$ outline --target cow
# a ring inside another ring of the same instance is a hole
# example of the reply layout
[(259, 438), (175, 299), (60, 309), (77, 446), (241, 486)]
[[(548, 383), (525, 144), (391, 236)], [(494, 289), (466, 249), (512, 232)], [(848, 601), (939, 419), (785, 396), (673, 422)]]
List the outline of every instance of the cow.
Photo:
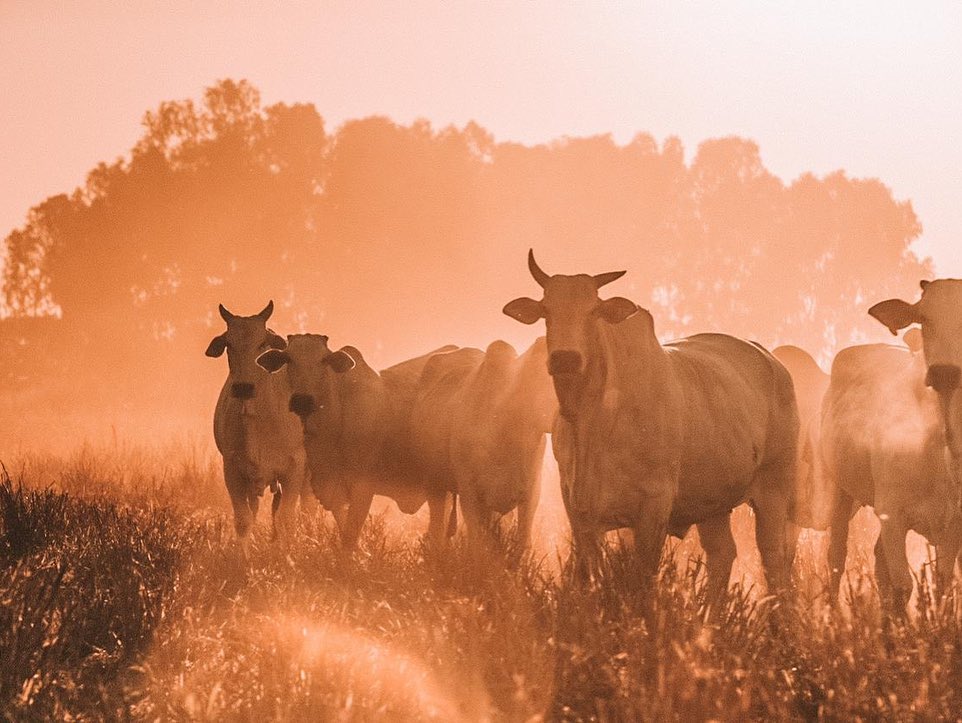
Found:
[(962, 516), (959, 509), (960, 463), (962, 456), (962, 400), (958, 391), (962, 357), (962, 280), (921, 281), (922, 298), (913, 305), (895, 298), (871, 306), (868, 313), (894, 333), (912, 324), (921, 324), (922, 354), (911, 351), (916, 339), (907, 334), (908, 348), (881, 344), (861, 345), (841, 350), (833, 363), (830, 386), (824, 404), (822, 427), (822, 456), (825, 469), (839, 487), (833, 516), (830, 549), (833, 593), (837, 596), (847, 551), (848, 521), (858, 506), (872, 505), (881, 522), (881, 533), (875, 546), (876, 574), (880, 594), (888, 611), (901, 616), (912, 591), (912, 579), (905, 549), (907, 530), (915, 530), (936, 546), (936, 585), (944, 592), (950, 584), (962, 538)]
[(517, 514), (515, 553), (523, 551), (530, 542), (533, 519), (539, 498), (541, 462), (557, 405), (546, 368), (546, 343), (542, 336), (521, 357), (506, 341), (493, 341), (483, 353), (476, 349), (465, 349), (432, 359), (425, 368), (412, 418), (416, 454), (430, 488), (454, 493), (460, 497), (471, 547), (476, 553), (489, 549), (490, 534), (498, 519), (516, 508)]
[(781, 362), (791, 375), (795, 390), (800, 422), (798, 449), (794, 521), (801, 527), (818, 530), (827, 530), (830, 525), (834, 499), (834, 491), (820, 471), (818, 461), (819, 430), (821, 417), (821, 403), (829, 384), (829, 377), (808, 352), (796, 346), (784, 345), (771, 350), (774, 357)]
[(221, 304), (218, 310), (227, 327), (226, 331), (212, 339), (206, 351), (206, 356), (216, 358), (227, 352), (229, 371), (216, 405), (214, 417), (214, 434), (216, 445), (223, 458), (224, 478), (233, 508), (236, 533), (242, 554), (247, 555), (250, 535), (261, 497), (268, 487), (274, 494), (272, 509), (275, 536), (284, 534), (290, 527), (298, 496), (305, 490), (305, 456), (299, 419), (288, 411), (290, 389), (285, 378), (270, 376), (256, 364), (256, 358), (267, 349), (283, 349), (286, 345), (284, 339), (265, 326), (273, 311), (272, 300), (260, 313), (247, 317), (234, 315)]
[(716, 596), (726, 589), (736, 551), (730, 527), (731, 509), (750, 500), (756, 512), (756, 537), (769, 587), (777, 591), (787, 586), (796, 533), (791, 521), (799, 421), (791, 378), (782, 365), (759, 345), (721, 334), (700, 334), (663, 345), (656, 338), (651, 314), (626, 298), (599, 299), (599, 289), (624, 275), (624, 271), (590, 275), (547, 275), (529, 250), (528, 269), (543, 291), (543, 299), (518, 298), (504, 306), (504, 314), (528, 325), (546, 319), (548, 366), (560, 408), (551, 439), (561, 475), (562, 495), (572, 529), (575, 570), (580, 579), (589, 578), (596, 565), (598, 543), (603, 532), (621, 528), (633, 529), (637, 570), (649, 583), (655, 576), (666, 534), (682, 537), (692, 525), (697, 525), (707, 560), (709, 595)]
[(284, 368), (290, 389), (289, 409), (300, 418), (313, 489), (321, 504), (336, 516), (344, 549), (355, 549), (375, 494), (392, 498), (403, 513), (414, 514), (427, 499), (431, 508), (431, 534), (444, 527), (443, 514), (451, 506), (444, 496), (430, 496), (411, 464), (409, 421), (419, 378), (432, 354), (450, 352), (450, 347), (401, 363), (379, 373), (370, 367), (357, 347), (347, 346), (333, 352), (328, 346), (328, 337), (320, 334), (296, 334), (288, 336), (286, 349), (267, 350), (256, 362), (269, 372), (275, 373)]

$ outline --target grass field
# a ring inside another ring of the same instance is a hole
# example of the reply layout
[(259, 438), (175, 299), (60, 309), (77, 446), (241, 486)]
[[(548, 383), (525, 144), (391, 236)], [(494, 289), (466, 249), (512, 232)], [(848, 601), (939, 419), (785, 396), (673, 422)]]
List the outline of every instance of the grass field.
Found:
[[(329, 516), (308, 513), (288, 544), (270, 543), (264, 507), (245, 580), (233, 560), (231, 518), (217, 460), (204, 445), (174, 444), (149, 450), (114, 445), (104, 449), (85, 448), (63, 457), (22, 455), (9, 461), (0, 490), (0, 712), (8, 719), (389, 720), (591, 720), (956, 719), (962, 709), (962, 619), (954, 599), (937, 611), (922, 594), (910, 622), (882, 625), (869, 575), (870, 527), (862, 515), (849, 563), (849, 604), (831, 608), (822, 593), (824, 538), (806, 533), (797, 562), (798, 592), (788, 600), (770, 600), (754, 584), (758, 558), (751, 553), (749, 512), (739, 510), (737, 579), (724, 615), (708, 618), (699, 595), (701, 576), (696, 539), (667, 545), (653, 613), (647, 616), (622, 548), (611, 548), (605, 585), (588, 591), (566, 584), (558, 573), (564, 535), (548, 475), (537, 550), (514, 571), (496, 559), (473, 565), (459, 539), (447, 555), (426, 555), (418, 538), (425, 521), (382, 511), (367, 524), (359, 553), (349, 557), (339, 552)], [(915, 538), (911, 557), (918, 563), (925, 552)]]

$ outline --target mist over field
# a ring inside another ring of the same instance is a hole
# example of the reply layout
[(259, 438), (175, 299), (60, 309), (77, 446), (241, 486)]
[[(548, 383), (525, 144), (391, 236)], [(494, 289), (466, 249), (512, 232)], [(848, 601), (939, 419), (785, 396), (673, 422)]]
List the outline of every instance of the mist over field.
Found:
[(796, 343), (826, 364), (837, 349), (855, 341), (887, 338), (864, 310), (875, 299), (912, 295), (933, 268), (909, 248), (922, 229), (909, 200), (895, 198), (881, 180), (850, 178), (843, 170), (821, 177), (805, 174), (787, 184), (768, 171), (753, 140), (734, 137), (707, 140), (688, 150), (675, 138), (657, 139), (641, 131), (624, 146), (607, 136), (564, 138), (536, 147), (496, 140), (480, 126), (434, 128), (425, 120), (405, 127), (383, 117), (357, 119), (329, 129), (315, 106), (294, 101), (265, 107), (249, 82), (224, 80), (206, 90), (201, 100), (168, 100), (145, 113), (141, 138), (126, 156), (91, 169), (84, 186), (40, 201), (6, 237), (1, 326), (4, 340), (3, 446), (36, 445), (55, 447), (112, 434), (141, 440), (181, 430), (204, 434), (224, 369), (201, 354), (210, 338), (219, 333), (218, 303), (238, 314), (254, 314), (271, 298), (277, 306), (270, 323), (280, 334), (309, 331), (326, 334), (336, 346), (356, 345), (377, 369), (449, 343), (482, 347), (500, 337), (523, 349), (535, 336), (499, 314), (505, 302), (531, 288), (524, 261), (527, 248), (535, 248), (550, 274), (628, 269), (612, 290), (651, 310), (661, 340), (701, 331), (722, 331), (773, 346)]
[[(204, 352), (231, 314), (252, 316), (274, 300), (268, 326), (279, 335), (311, 332), (328, 336), (332, 350), (351, 345), (375, 371), (450, 344), (484, 349), (498, 338), (524, 353), (545, 327), (521, 327), (500, 312), (508, 300), (538, 291), (525, 260), (530, 247), (550, 275), (628, 270), (604, 294), (628, 298), (650, 312), (661, 342), (708, 330), (808, 351), (822, 369), (808, 368), (816, 392), (797, 389), (804, 433), (817, 434), (820, 402), (835, 353), (856, 343), (899, 342), (865, 312), (879, 299), (918, 299), (919, 281), (935, 276), (933, 261), (914, 252), (923, 220), (880, 179), (855, 177), (843, 170), (782, 179), (767, 168), (755, 140), (726, 134), (688, 148), (675, 136), (564, 136), (538, 145), (497, 138), (477, 122), (449, 127), (369, 115), (330, 125), (319, 106), (293, 98), (266, 105), (254, 82), (223, 78), (192, 99), (163, 99), (144, 113), (140, 138), (123, 155), (91, 167), (82, 186), (41, 199), (5, 235), (0, 321), (0, 641), (0, 716), (15, 719), (556, 720), (955, 718), (960, 710), (962, 630), (957, 589), (942, 601), (932, 592), (932, 549), (913, 531), (907, 553), (917, 579), (907, 618), (891, 620), (877, 596), (872, 548), (880, 525), (868, 509), (855, 514), (841, 603), (829, 600), (826, 526), (801, 532), (791, 595), (769, 594), (754, 537), (755, 513), (744, 504), (733, 512), (737, 553), (730, 592), (720, 606), (708, 599), (697, 531), (666, 543), (651, 606), (633, 572), (631, 535), (608, 534), (601, 584), (579, 587), (565, 569), (571, 534), (550, 443), (545, 451), (530, 551), (513, 548), (514, 512), (501, 527), (495, 553), (479, 561), (461, 530), (442, 552), (427, 544), (427, 506), (410, 516), (379, 496), (356, 551), (342, 549), (334, 518), (306, 495), (289, 538), (272, 540), (270, 494), (262, 501), (249, 556), (239, 564), (223, 466), (211, 426), (228, 361)], [(907, 410), (888, 431), (896, 446), (919, 446), (911, 383), (892, 397)], [(861, 404), (875, 418), (891, 412), (884, 398)]]

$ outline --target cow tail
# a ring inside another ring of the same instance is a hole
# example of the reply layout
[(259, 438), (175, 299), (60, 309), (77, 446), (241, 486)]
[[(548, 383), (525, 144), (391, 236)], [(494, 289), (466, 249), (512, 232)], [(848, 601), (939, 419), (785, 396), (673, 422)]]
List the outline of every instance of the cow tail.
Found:
[(457, 506), (458, 502), (456, 492), (452, 494), (452, 506), (449, 517), (446, 533), (448, 538), (452, 537), (456, 534), (457, 528)]

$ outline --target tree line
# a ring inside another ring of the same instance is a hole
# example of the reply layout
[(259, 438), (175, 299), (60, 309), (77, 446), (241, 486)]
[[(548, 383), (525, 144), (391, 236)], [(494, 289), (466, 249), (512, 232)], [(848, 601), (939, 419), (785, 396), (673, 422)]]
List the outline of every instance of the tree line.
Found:
[(464, 341), (464, 330), (490, 329), (504, 302), (533, 290), (524, 265), (525, 252), (532, 246), (548, 272), (601, 271), (628, 267), (630, 288), (617, 291), (652, 309), (658, 333), (667, 338), (703, 330), (724, 330), (769, 344), (795, 342), (824, 357), (849, 342), (879, 334), (864, 310), (875, 299), (914, 294), (920, 278), (932, 276), (931, 265), (909, 249), (922, 229), (909, 201), (899, 201), (879, 180), (850, 178), (843, 170), (821, 177), (806, 173), (786, 184), (764, 167), (757, 143), (734, 136), (704, 141), (689, 160), (677, 137), (660, 142), (644, 132), (622, 145), (607, 135), (562, 139), (534, 146), (496, 140), (477, 123), (437, 129), (425, 120), (402, 125), (382, 116), (351, 120), (331, 132), (313, 104), (263, 104), (256, 88), (246, 81), (224, 80), (205, 90), (202, 100), (166, 101), (144, 115), (142, 136), (126, 156), (94, 167), (81, 188), (46, 199), (29, 210), (23, 226), (7, 234), (2, 293), (4, 328), (20, 330), (21, 346), (37, 348), (29, 328), (52, 328), (29, 320), (56, 317), (58, 334), (92, 348), (109, 338), (116, 359), (145, 370), (206, 341), (220, 301), (251, 314), (274, 296), (283, 329), (319, 330), (386, 357), (390, 349), (417, 352), (428, 342)]

